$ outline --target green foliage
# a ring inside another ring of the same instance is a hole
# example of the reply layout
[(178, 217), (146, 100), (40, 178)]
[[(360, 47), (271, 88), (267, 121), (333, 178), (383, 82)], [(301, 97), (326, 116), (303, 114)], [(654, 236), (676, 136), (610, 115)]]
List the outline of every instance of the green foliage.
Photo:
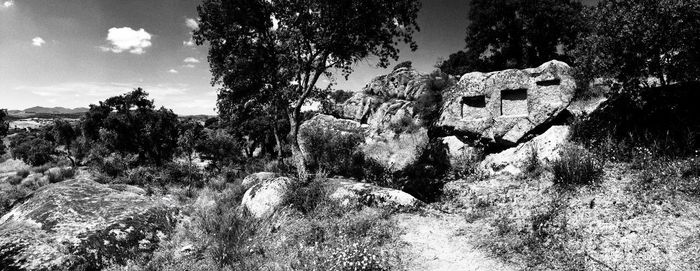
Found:
[(560, 158), (552, 162), (552, 172), (554, 176), (554, 183), (565, 186), (570, 185), (587, 185), (596, 184), (601, 181), (603, 174), (603, 161), (598, 157), (584, 148), (576, 145), (567, 145), (562, 150), (560, 154)]
[(439, 68), (448, 73), (455, 75), (460, 75), (470, 71), (480, 71), (484, 72), (514, 68), (524, 68), (537, 66), (552, 59), (566, 60), (565, 52), (572, 47), (577, 36), (582, 31), (583, 19), (582, 12), (583, 6), (579, 1), (567, 0), (563, 1), (557, 0), (472, 0), (470, 4), (469, 15), (470, 24), (467, 28), (466, 50), (452, 55), (446, 60), (438, 64)]
[(601, 77), (615, 79), (629, 91), (636, 91), (642, 86), (649, 86), (649, 79), (653, 77), (657, 84), (664, 85), (676, 82), (694, 81), (700, 79), (700, 39), (700, 1), (696, 0), (681, 1), (671, 0), (604, 0), (585, 14), (589, 34), (584, 35), (576, 42), (577, 46), (573, 53), (578, 79), (586, 85), (593, 79)]
[(82, 119), (82, 127), (83, 133), (88, 140), (102, 144), (110, 152), (118, 152), (122, 154), (136, 154), (140, 164), (147, 164), (162, 165), (173, 157), (177, 150), (178, 130), (178, 118), (172, 111), (164, 108), (155, 109), (152, 101), (147, 99), (148, 95), (144, 90), (138, 88), (131, 92), (120, 96), (112, 97), (96, 105), (91, 105), (90, 109)]
[(55, 160), (54, 159), (53, 155), (56, 154), (54, 143), (33, 133), (24, 132), (16, 135), (11, 139), (10, 144), (13, 158), (19, 159), (32, 166), (39, 166)]

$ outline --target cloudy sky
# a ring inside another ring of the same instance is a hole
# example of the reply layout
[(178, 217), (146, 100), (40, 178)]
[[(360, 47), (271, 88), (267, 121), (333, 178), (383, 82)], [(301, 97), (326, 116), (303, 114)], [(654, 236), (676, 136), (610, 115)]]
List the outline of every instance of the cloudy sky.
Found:
[[(197, 27), (196, 16), (197, 0), (0, 0), (0, 108), (22, 109), (33, 106), (46, 106), (81, 107), (130, 90), (136, 87), (142, 87), (149, 92), (157, 104), (172, 108), (177, 114), (215, 114), (216, 89), (210, 85), (210, 75), (206, 60), (207, 48), (192, 46), (190, 38), (190, 30)], [(429, 72), (438, 59), (463, 48), (468, 0), (425, 0), (418, 20), (422, 31), (415, 36), (419, 46), (418, 52), (402, 51), (400, 61), (411, 60), (420, 71)], [(349, 90), (358, 90), (375, 76), (386, 72), (373, 66), (377, 63), (370, 59), (357, 65), (350, 79), (336, 78), (337, 87)]]

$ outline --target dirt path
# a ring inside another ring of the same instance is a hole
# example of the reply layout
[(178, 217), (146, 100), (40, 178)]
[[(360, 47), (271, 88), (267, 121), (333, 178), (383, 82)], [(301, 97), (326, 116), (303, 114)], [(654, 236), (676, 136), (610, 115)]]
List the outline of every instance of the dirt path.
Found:
[(470, 244), (467, 237), (461, 229), (467, 223), (463, 217), (459, 215), (438, 213), (425, 215), (415, 214), (399, 214), (393, 218), (399, 228), (404, 230), (401, 240), (406, 243), (404, 254), (408, 270), (431, 270), (457, 271), (516, 270), (498, 260), (490, 257)]

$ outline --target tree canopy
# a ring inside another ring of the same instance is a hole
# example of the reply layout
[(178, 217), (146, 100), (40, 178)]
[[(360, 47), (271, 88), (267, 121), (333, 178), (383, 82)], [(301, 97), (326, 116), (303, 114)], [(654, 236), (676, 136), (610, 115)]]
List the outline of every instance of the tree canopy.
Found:
[(4, 142), (3, 144), (2, 140), (7, 134), (9, 130), (9, 124), (5, 119), (7, 116), (7, 111), (4, 109), (0, 109), (0, 155), (2, 155), (6, 153)]
[(454, 54), (438, 65), (443, 71), (455, 75), (459, 75), (471, 71), (480, 71), (485, 72), (513, 68), (523, 68), (537, 66), (552, 59), (567, 60), (565, 52), (571, 48), (581, 30), (583, 24), (581, 12), (583, 6), (580, 2), (573, 0), (472, 0), (468, 16), (470, 22), (467, 28), (466, 43), (466, 50)]
[(579, 77), (583, 82), (596, 78), (613, 78), (630, 89), (657, 84), (666, 85), (675, 82), (692, 81), (700, 79), (700, 0), (677, 1), (673, 0), (604, 0), (595, 7), (589, 10), (586, 14), (588, 33), (580, 38), (576, 50), (572, 52)]
[(405, 42), (414, 50), (418, 47), (411, 37), (418, 29), (416, 18), (421, 3), (416, 0), (388, 0), (366, 1), (344, 0), (331, 1), (317, 0), (205, 0), (197, 7), (200, 20), (198, 29), (194, 31), (193, 37), (197, 44), (209, 43), (209, 62), (213, 77), (212, 84), (221, 86), (217, 104), (219, 113), (224, 119), (249, 107), (265, 108), (274, 115), (281, 110), (289, 119), (291, 145), (293, 153), (300, 159), (300, 153), (297, 141), (298, 128), (302, 120), (301, 108), (309, 97), (315, 96), (319, 90), (317, 84), (321, 76), (332, 76), (331, 69), (341, 70), (345, 76), (350, 74), (354, 63), (371, 56), (376, 56), (380, 67), (387, 67), (390, 61), (398, 58), (398, 42)]
[(137, 154), (141, 163), (152, 163), (159, 166), (173, 157), (177, 150), (178, 130), (178, 118), (172, 111), (163, 107), (156, 111), (152, 100), (148, 100), (148, 93), (138, 87), (133, 91), (122, 95), (109, 98), (98, 105), (91, 105), (89, 110), (83, 118), (82, 123), (83, 134), (87, 139), (103, 144), (108, 150), (123, 153)]

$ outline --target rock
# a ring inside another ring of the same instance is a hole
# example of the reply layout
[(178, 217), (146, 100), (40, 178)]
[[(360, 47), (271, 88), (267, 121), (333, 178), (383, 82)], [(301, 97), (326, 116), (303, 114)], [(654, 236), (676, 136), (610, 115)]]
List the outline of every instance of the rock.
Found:
[(268, 172), (257, 172), (259, 173), (254, 173), (249, 175), (244, 178), (241, 184), (244, 189), (246, 190), (257, 184), (274, 178), (278, 176), (276, 173)]
[(576, 86), (571, 73), (571, 68), (565, 63), (558, 61), (550, 61), (536, 68), (520, 70), (507, 70), (489, 73), (482, 73), (476, 72), (465, 74), (456, 85), (449, 88), (444, 92), (442, 110), (436, 126), (442, 130), (448, 131), (452, 134), (466, 136), (476, 139), (481, 139), (493, 144), (501, 146), (513, 146), (533, 130), (549, 124), (569, 105), (574, 95)]
[(281, 207), (285, 198), (287, 192), (293, 181), (292, 179), (285, 177), (276, 177), (278, 178), (269, 179), (253, 186), (245, 192), (242, 201), (242, 206), (254, 217), (259, 218), (263, 218), (273, 214), (277, 210)]
[[(345, 206), (353, 206), (359, 204), (376, 207), (395, 209), (413, 209), (422, 206), (423, 203), (412, 196), (402, 191), (377, 186), (346, 179), (334, 178), (332, 179), (327, 179), (323, 186), (325, 190), (326, 188), (328, 200), (335, 201)], [(260, 218), (269, 217), (282, 207), (283, 202), (287, 194), (291, 192), (290, 190), (294, 180), (284, 177), (278, 177), (273, 179), (267, 180), (255, 185), (246, 191), (242, 200), (242, 205), (253, 217)]]
[(369, 84), (364, 87), (363, 92), (371, 95), (388, 98), (389, 99), (395, 98), (410, 101), (415, 101), (421, 96), (431, 91), (428, 82), (428, 76), (420, 74), (419, 72), (414, 69), (408, 68), (400, 68), (386, 75), (379, 76), (373, 79)]
[(77, 268), (88, 270), (98, 270), (110, 263), (124, 263), (126, 260), (147, 257), (156, 249), (158, 242), (169, 235), (175, 226), (176, 201), (164, 199), (158, 200), (124, 191), (119, 191), (85, 178), (79, 178), (45, 186), (36, 191), (31, 197), (0, 218), (0, 261), (7, 269), (32, 270), (73, 270)]
[(345, 119), (354, 120), (359, 122), (363, 124), (366, 124), (369, 117), (384, 101), (382, 98), (376, 96), (372, 96), (362, 92), (358, 92), (353, 95), (350, 99), (339, 105), (340, 109), (340, 117)]
[(57, 176), (61, 174), (62, 173), (62, 169), (59, 167), (54, 167), (50, 168), (43, 173), (46, 175), (52, 175)]
[(458, 164), (463, 161), (457, 161), (464, 159), (470, 159), (474, 157), (478, 157), (482, 151), (480, 148), (474, 146), (474, 144), (468, 144), (469, 140), (461, 138), (457, 136), (449, 136), (441, 138), (442, 142), (447, 146), (448, 156), (451, 165), (454, 166)]
[(570, 130), (569, 126), (553, 126), (544, 133), (527, 142), (501, 152), (500, 153), (488, 155), (480, 164), (480, 168), (487, 174), (492, 175), (503, 173), (509, 173), (515, 175), (521, 174), (525, 170), (534, 150), (540, 164), (545, 165), (558, 158), (561, 148), (567, 140)]
[(400, 209), (404, 210), (409, 209), (417, 209), (425, 204), (409, 194), (399, 190), (391, 189), (345, 179), (328, 179), (328, 198), (345, 206), (352, 206), (359, 203), (368, 206), (393, 209)]
[(594, 97), (586, 99), (573, 101), (567, 108), (567, 109), (572, 115), (580, 118), (589, 115), (599, 109), (608, 99), (602, 96), (600, 97)]

